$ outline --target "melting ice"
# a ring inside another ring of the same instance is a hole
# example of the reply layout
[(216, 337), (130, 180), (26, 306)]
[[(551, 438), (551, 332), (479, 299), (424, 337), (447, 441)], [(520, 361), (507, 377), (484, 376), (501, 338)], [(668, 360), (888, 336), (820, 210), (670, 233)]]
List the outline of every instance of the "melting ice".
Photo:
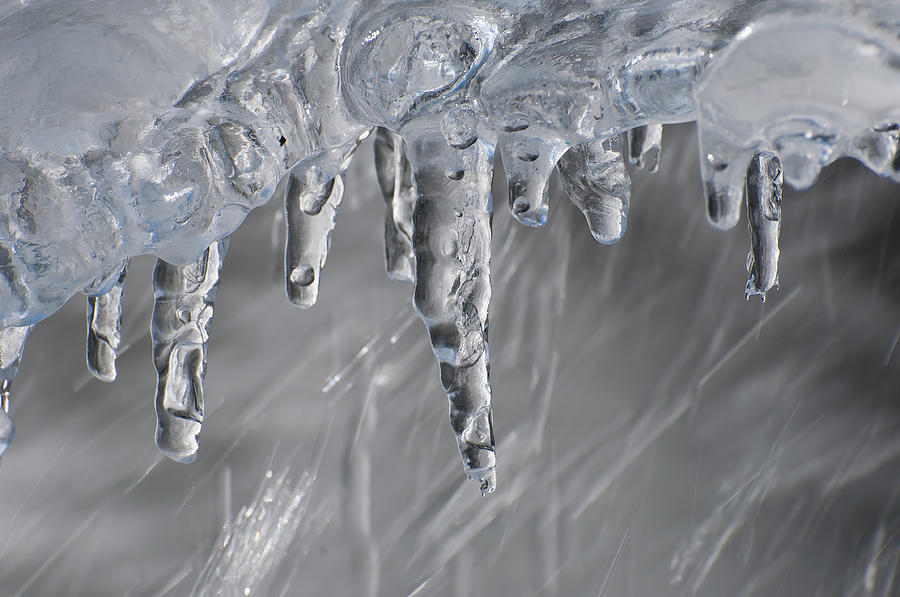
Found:
[(204, 412), (202, 385), (213, 302), (228, 238), (250, 210), (272, 199), (284, 202), (286, 228), (285, 283), (289, 300), (298, 307), (312, 307), (328, 283), (321, 278), (344, 190), (343, 177), (360, 143), (374, 133), (377, 180), (386, 204), (384, 253), (389, 277), (414, 284), (414, 303), (427, 328), (450, 404), (450, 419), (467, 474), (490, 493), (496, 482), (488, 345), (493, 166), (499, 155), (507, 175), (511, 216), (530, 227), (548, 221), (548, 181), (555, 170), (598, 243), (615, 243), (625, 233), (631, 192), (625, 160), (654, 172), (659, 163), (664, 124), (697, 121), (707, 217), (718, 228), (734, 227), (745, 202), (750, 239), (746, 293), (764, 296), (777, 285), (782, 182), (801, 189), (812, 184), (822, 167), (843, 156), (853, 156), (878, 174), (900, 180), (900, 4), (875, 0), (777, 3), (704, 0), (581, 2), (412, 2), (402, 0), (354, 3), (271, 0), (178, 3), (104, 0), (84, 4), (49, 0), (0, 7), (0, 274), (0, 377), (2, 384), (0, 451), (13, 439), (9, 394), (28, 331), (79, 291), (88, 297), (87, 363), (98, 379), (112, 381), (120, 341), (125, 269), (130, 256), (156, 254), (152, 335), (157, 373), (158, 446), (173, 459), (194, 459)]

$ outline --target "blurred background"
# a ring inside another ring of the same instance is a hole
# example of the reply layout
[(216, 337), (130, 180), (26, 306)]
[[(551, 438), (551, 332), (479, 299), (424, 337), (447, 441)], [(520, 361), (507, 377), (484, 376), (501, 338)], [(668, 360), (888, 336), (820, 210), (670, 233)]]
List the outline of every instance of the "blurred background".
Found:
[(523, 229), (508, 217), (502, 167), (495, 177), (491, 346), (499, 490), (486, 498), (465, 478), (425, 329), (411, 308), (411, 288), (388, 281), (383, 266), (383, 204), (375, 183), (370, 142), (356, 155), (316, 307), (304, 312), (293, 309), (284, 296), (281, 268), (283, 235), (277, 202), (254, 212), (232, 238), (213, 318), (206, 384), (206, 412), (199, 459), (189, 466), (171, 462), (157, 453), (149, 329), (152, 257), (136, 258), (129, 271), (118, 381), (108, 386), (90, 377), (84, 365), (84, 299), (80, 296), (35, 329), (26, 348), (11, 407), (18, 433), (0, 468), (0, 595), (12, 597), (242, 595), (285, 596), (799, 596), (900, 595), (900, 502), (900, 300), (900, 230), (895, 230), (897, 186), (846, 160), (831, 166), (809, 192), (785, 191), (780, 286), (765, 303), (743, 301), (749, 239), (745, 224), (723, 233), (706, 225), (698, 171), (695, 129), (687, 125), (666, 127), (660, 173), (634, 172), (629, 232), (615, 247), (599, 246), (554, 179), (550, 222), (544, 230)]

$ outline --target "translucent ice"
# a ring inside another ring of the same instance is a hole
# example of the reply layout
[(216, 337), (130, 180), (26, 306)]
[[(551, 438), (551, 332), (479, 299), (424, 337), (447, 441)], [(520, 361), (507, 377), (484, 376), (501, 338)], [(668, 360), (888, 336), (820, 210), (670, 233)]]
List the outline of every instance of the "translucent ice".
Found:
[(570, 149), (559, 162), (559, 171), (569, 197), (585, 216), (591, 233), (597, 241), (603, 244), (612, 244), (621, 239), (626, 229), (631, 190), (631, 182), (621, 154), (619, 136), (603, 141), (597, 141), (581, 144)]
[[(599, 242), (616, 242), (625, 231), (630, 190), (618, 138), (627, 133), (629, 161), (652, 171), (658, 164), (663, 124), (698, 121), (703, 186), (709, 220), (720, 229), (736, 225), (746, 195), (753, 246), (749, 292), (764, 294), (776, 283), (778, 221), (768, 218), (781, 183), (764, 172), (776, 162), (783, 181), (798, 187), (810, 186), (823, 166), (842, 156), (854, 156), (878, 174), (900, 180), (900, 45), (896, 33), (900, 7), (894, 2), (836, 0), (786, 2), (701, 0), (580, 2), (381, 0), (366, 2), (268, 0), (170, 3), (135, 0), (72, 2), (49, 0), (0, 7), (0, 285), (0, 325), (9, 328), (35, 325), (80, 290), (92, 297), (90, 367), (104, 380), (114, 376), (119, 271), (129, 257), (150, 252), (161, 259), (157, 277), (159, 317), (154, 320), (162, 447), (182, 460), (192, 458), (203, 407), (200, 389), (206, 338), (205, 324), (172, 323), (181, 306), (210, 311), (224, 239), (239, 226), (248, 212), (276, 196), (285, 203), (285, 286), (290, 302), (305, 308), (315, 303), (343, 190), (343, 175), (360, 143), (377, 127), (377, 176), (389, 212), (385, 222), (387, 270), (396, 279), (416, 282), (415, 302), (429, 329), (451, 405), (451, 420), (469, 475), (493, 488), (494, 451), (487, 369), (488, 265), (492, 205), (489, 190), (495, 148), (502, 158), (512, 216), (528, 226), (541, 226), (549, 219), (548, 186), (555, 167)], [(204, 289), (188, 288), (197, 268), (207, 272)]]
[(158, 375), (156, 406), (158, 421), (156, 440), (159, 447), (170, 458), (182, 462), (191, 462), (196, 458), (198, 447), (198, 436), (205, 412), (203, 385), (207, 356), (208, 326), (213, 314), (213, 307), (218, 286), (220, 272), (227, 247), (227, 240), (214, 243), (195, 261), (185, 266), (177, 266), (158, 260), (153, 277), (155, 299), (151, 327), (154, 361)]
[(116, 377), (116, 369), (115, 362), (121, 339), (122, 313), (126, 268), (123, 268), (111, 288), (100, 294), (89, 294), (87, 298), (87, 319), (88, 325), (86, 354), (88, 368), (94, 376), (103, 381), (114, 381)]

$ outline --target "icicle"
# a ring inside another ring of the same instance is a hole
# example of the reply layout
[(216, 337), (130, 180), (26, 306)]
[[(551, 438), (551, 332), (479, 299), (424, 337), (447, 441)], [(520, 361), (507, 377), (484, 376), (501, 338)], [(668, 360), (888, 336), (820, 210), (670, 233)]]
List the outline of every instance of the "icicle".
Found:
[(322, 152), (292, 168), (285, 192), (285, 208), (287, 231), (285, 254), (285, 272), (286, 294), (293, 305), (303, 308), (310, 308), (317, 300), (320, 272), (324, 268), (337, 213), (343, 197), (343, 175), (357, 147), (370, 133), (372, 129), (367, 129), (353, 141), (335, 149)]
[(213, 315), (213, 307), (223, 260), (227, 249), (228, 239), (212, 243), (199, 259), (185, 266), (175, 266), (158, 259), (153, 276), (155, 300), (151, 326), (154, 362), (158, 375), (156, 406), (158, 421), (156, 436), (157, 445), (168, 457), (180, 462), (191, 462), (196, 458), (199, 434), (204, 415), (203, 382), (207, 355), (208, 325)]
[(540, 227), (546, 223), (549, 209), (548, 200), (549, 180), (553, 169), (567, 148), (563, 143), (545, 141), (535, 138), (512, 135), (502, 135), (498, 147), (501, 154), (508, 181), (509, 197), (509, 204), (512, 214), (519, 222), (532, 227)]
[(412, 246), (412, 218), (415, 196), (410, 165), (405, 153), (401, 136), (386, 129), (378, 128), (374, 144), (374, 150), (377, 179), (386, 204), (385, 227), (385, 246), (386, 268), (389, 277), (395, 281), (414, 283), (414, 260)]
[(639, 168), (645, 168), (649, 172), (657, 172), (659, 167), (663, 128), (663, 124), (652, 124), (633, 128), (628, 131), (629, 162)]
[(700, 167), (709, 222), (717, 228), (725, 230), (733, 228), (739, 220), (745, 182), (746, 171), (745, 167), (755, 152), (736, 145), (713, 125), (706, 125), (702, 119), (698, 121), (698, 136), (700, 151)]
[(97, 379), (110, 383), (116, 379), (116, 364), (117, 352), (121, 342), (122, 310), (122, 303), (124, 296), (124, 285), (127, 267), (123, 267), (112, 287), (103, 294), (87, 296), (87, 336), (86, 357), (88, 369)]
[(20, 326), (0, 329), (0, 458), (13, 441), (15, 433), (13, 421), (9, 414), (11, 391), (11, 385), (18, 371), (26, 340), (33, 326)]
[(570, 148), (560, 160), (558, 166), (563, 184), (571, 201), (583, 212), (593, 237), (601, 244), (612, 244), (621, 239), (626, 229), (631, 189), (631, 182), (622, 157), (620, 136), (616, 136), (603, 141), (594, 141)]
[(779, 236), (781, 223), (782, 183), (783, 179), (781, 163), (777, 155), (768, 151), (756, 154), (752, 159), (747, 173), (746, 194), (749, 230), (751, 241), (751, 251), (748, 257), (748, 266), (749, 278), (746, 288), (746, 298), (753, 294), (759, 294), (764, 302), (767, 291), (778, 285)]
[(480, 140), (460, 150), (450, 147), (437, 131), (419, 131), (412, 139), (408, 138), (417, 192), (414, 222), (413, 244), (416, 260), (415, 307), (429, 330), (434, 353), (440, 363), (441, 381), (450, 401), (450, 420), (468, 476), (481, 482), (482, 493), (491, 493), (495, 487), (495, 463), (487, 337), (490, 294), (490, 252), (492, 205), (491, 194), (493, 147)]

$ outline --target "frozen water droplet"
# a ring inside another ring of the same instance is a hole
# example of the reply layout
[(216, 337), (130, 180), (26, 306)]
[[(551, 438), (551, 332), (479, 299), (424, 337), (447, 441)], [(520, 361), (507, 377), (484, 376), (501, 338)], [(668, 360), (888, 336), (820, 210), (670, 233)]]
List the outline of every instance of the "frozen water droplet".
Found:
[(521, 214), (530, 211), (530, 204), (526, 198), (522, 197), (517, 197), (513, 202), (512, 209), (515, 214)]
[(446, 114), (441, 123), (441, 130), (448, 144), (455, 149), (466, 149), (476, 142), (477, 138), (477, 115), (472, 109), (465, 107), (455, 107)]
[(559, 169), (562, 181), (570, 199), (584, 214), (593, 237), (602, 244), (612, 244), (621, 239), (626, 230), (628, 209), (630, 204), (631, 182), (620, 151), (620, 137), (616, 136), (604, 141), (589, 142), (569, 149), (559, 161)]
[(773, 288), (778, 281), (779, 238), (781, 223), (782, 183), (783, 179), (781, 163), (776, 154), (766, 151), (755, 155), (751, 161), (747, 173), (746, 191), (748, 226), (751, 240), (751, 252), (748, 261), (749, 277), (746, 288), (746, 297), (758, 293), (765, 302), (766, 292)]
[(515, 117), (507, 122), (503, 127), (504, 132), (511, 133), (523, 131), (529, 128), (529, 123), (526, 117)]
[(307, 264), (302, 264), (297, 267), (291, 272), (290, 279), (292, 283), (298, 286), (308, 286), (315, 280), (315, 272), (311, 266)]
[(205, 372), (209, 323), (211, 319), (222, 265), (228, 245), (227, 239), (213, 243), (196, 261), (184, 266), (177, 266), (158, 259), (153, 276), (155, 301), (151, 322), (151, 339), (158, 382), (155, 401), (158, 421), (156, 436), (157, 446), (170, 458), (179, 462), (191, 462), (197, 457), (198, 437), (204, 417), (203, 379)]
[(123, 267), (110, 289), (100, 295), (87, 295), (87, 323), (86, 360), (89, 371), (100, 381), (113, 382), (116, 377), (116, 364), (117, 352), (121, 343), (122, 311), (126, 267)]
[[(416, 256), (416, 282), (414, 303), (429, 331), (434, 354), (440, 362), (441, 382), (450, 400), (450, 420), (468, 476), (481, 482), (484, 490), (492, 489), (495, 461), (487, 355), (487, 316), (490, 298), (491, 189), (493, 148), (480, 141), (464, 150), (451, 150), (435, 132), (421, 132), (410, 143), (417, 195), (413, 237)], [(466, 171), (461, 181), (450, 181), (444, 174), (448, 166)]]
[(634, 128), (628, 131), (629, 161), (639, 168), (645, 168), (650, 172), (657, 172), (659, 166), (663, 128), (662, 124), (652, 124)]

